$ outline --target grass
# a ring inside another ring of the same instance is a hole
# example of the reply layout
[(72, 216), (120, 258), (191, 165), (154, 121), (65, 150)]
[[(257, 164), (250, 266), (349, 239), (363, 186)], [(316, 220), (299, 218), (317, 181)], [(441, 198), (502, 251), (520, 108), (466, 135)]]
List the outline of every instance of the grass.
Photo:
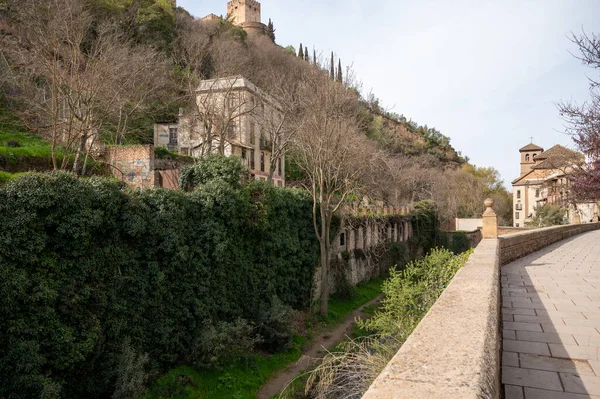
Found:
[(246, 359), (238, 361), (221, 370), (197, 370), (188, 366), (183, 366), (172, 370), (158, 380), (146, 395), (147, 399), (169, 398), (184, 399), (208, 398), (213, 399), (246, 399), (255, 398), (259, 389), (275, 371), (283, 368), (299, 359), (302, 353), (302, 346), (307, 340), (303, 337), (296, 335), (291, 349), (272, 355), (250, 355)]
[(24, 174), (25, 173), (10, 173), (2, 171), (0, 171), (0, 186), (17, 177)]
[(381, 293), (381, 289), (384, 278), (381, 277), (367, 282), (362, 282), (357, 285), (355, 290), (355, 294), (351, 300), (340, 299), (334, 295), (330, 298), (328, 315), (322, 317), (322, 322), (327, 326), (337, 324), (344, 320), (348, 315), (361, 306), (373, 300)]
[(340, 323), (356, 309), (376, 298), (381, 292), (383, 277), (372, 281), (359, 283), (351, 300), (345, 300), (332, 296), (329, 303), (329, 314), (325, 316), (311, 316), (306, 321), (308, 328), (304, 336), (295, 335), (292, 349), (271, 355), (252, 354), (243, 360), (237, 361), (222, 369), (201, 370), (188, 366), (182, 366), (172, 370), (160, 378), (148, 391), (146, 395), (147, 399), (169, 398), (180, 399), (198, 399), (202, 398), (219, 399), (248, 399), (255, 398), (258, 391), (269, 379), (273, 373), (284, 368), (298, 360), (302, 354), (302, 348), (314, 336)]

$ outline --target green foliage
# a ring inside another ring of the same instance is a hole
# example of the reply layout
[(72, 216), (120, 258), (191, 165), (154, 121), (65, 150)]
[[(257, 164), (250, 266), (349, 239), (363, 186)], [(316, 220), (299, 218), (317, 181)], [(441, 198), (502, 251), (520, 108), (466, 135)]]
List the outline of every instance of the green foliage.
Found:
[(467, 251), (471, 249), (471, 245), (470, 241), (465, 232), (459, 231), (454, 232), (444, 232), (438, 236), (438, 245), (445, 248), (449, 249), (453, 253), (457, 255)]
[(296, 50), (294, 46), (290, 45), (289, 44), (286, 48), (285, 46), (285, 51), (289, 54), (293, 56), (296, 56)]
[(228, 157), (218, 154), (214, 154), (199, 159), (195, 164), (182, 169), (180, 173), (180, 187), (187, 191), (191, 191), (214, 180), (221, 180), (226, 184), (233, 187), (239, 187), (243, 176), (246, 171), (239, 158), (235, 157)]
[(409, 248), (405, 243), (401, 242), (395, 242), (390, 245), (389, 251), (387, 254), (387, 260), (390, 266), (395, 266), (399, 269), (401, 269), (409, 262), (410, 258)]
[(273, 43), (275, 43), (276, 39), (274, 25), (271, 19), (270, 18), (268, 23), (267, 30), (267, 34)]
[[(234, 331), (242, 331), (237, 336), (253, 340), (256, 334), (239, 326), (238, 319), (245, 319), (248, 327), (257, 325), (261, 308), (269, 308), (275, 296), (286, 306), (308, 306), (318, 249), (311, 221), (311, 202), (304, 192), (256, 184), (245, 187), (228, 185), (223, 179), (212, 180), (190, 193), (162, 190), (123, 191), (120, 184), (97, 178), (79, 179), (69, 173), (54, 172), (47, 174), (28, 174), (12, 180), (0, 189), (0, 295), (3, 299), (0, 315), (0, 397), (22, 398), (54, 393), (63, 398), (97, 398), (139, 387), (141, 370), (161, 371), (182, 363), (191, 364), (234, 357), (231, 352), (210, 353), (207, 344), (232, 347), (224, 339)], [(131, 349), (122, 349), (127, 339)]]
[(549, 205), (551, 204), (547, 204), (536, 208), (535, 213), (532, 220), (526, 222), (528, 227), (535, 227), (537, 228), (554, 226), (567, 224), (567, 210), (559, 206)]
[(293, 320), (292, 307), (285, 305), (277, 296), (273, 296), (270, 303), (264, 303), (259, 311), (256, 330), (260, 337), (261, 341), (261, 347), (266, 350), (272, 353), (282, 349), (288, 349), (292, 346), (293, 334)]
[(292, 348), (272, 355), (250, 355), (243, 359), (236, 361), (221, 369), (198, 370), (188, 366), (179, 367), (170, 371), (156, 382), (148, 391), (146, 398), (150, 399), (173, 398), (199, 398), (222, 399), (242, 398), (246, 399), (255, 398), (259, 389), (275, 371), (279, 370), (296, 361), (302, 356), (302, 346), (307, 340), (299, 336), (294, 336)]
[(466, 262), (472, 251), (466, 252), (460, 255), (454, 255), (450, 251), (442, 249), (435, 249), (424, 258), (410, 263), (405, 270), (391, 269), (390, 278), (384, 282), (383, 287), (384, 298), (380, 308), (376, 313), (374, 317), (366, 321), (359, 322), (359, 326), (374, 334), (391, 336), (401, 341), (407, 338), (421, 319), (445, 289), (455, 274)]
[[(414, 203), (413, 217), (412, 219), (413, 235), (411, 239), (413, 251), (423, 251), (423, 253), (427, 253), (435, 247), (438, 235), (439, 235), (439, 220), (437, 211), (437, 207), (434, 201), (421, 201), (415, 204)], [(415, 252), (412, 257), (417, 257)]]

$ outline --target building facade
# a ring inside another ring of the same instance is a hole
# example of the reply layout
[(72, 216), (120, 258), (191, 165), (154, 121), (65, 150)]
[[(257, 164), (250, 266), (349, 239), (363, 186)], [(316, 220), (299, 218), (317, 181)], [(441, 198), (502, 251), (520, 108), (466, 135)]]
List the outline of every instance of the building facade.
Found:
[(265, 34), (267, 31), (267, 26), (261, 22), (261, 4), (255, 0), (232, 0), (227, 3), (227, 15), (235, 25), (241, 27), (249, 33), (254, 33)]
[(597, 204), (592, 202), (575, 202), (571, 195), (571, 175), (575, 168), (585, 160), (583, 155), (560, 145), (555, 146), (546, 151), (541, 147), (531, 143), (520, 149), (521, 176), (512, 182), (514, 206), (513, 215), (514, 227), (524, 227), (532, 220), (537, 208), (547, 204), (558, 205), (567, 209), (568, 223), (573, 224), (592, 221), (597, 216), (598, 208)]
[(271, 170), (271, 164), (274, 163), (273, 184), (281, 187), (285, 186), (285, 155), (272, 162), (273, 150), (272, 134), (268, 126), (277, 125), (282, 118), (280, 109), (276, 100), (242, 76), (229, 77), (202, 81), (197, 89), (195, 109), (191, 110), (187, 114), (180, 113), (178, 124), (160, 123), (155, 124), (154, 142), (156, 147), (164, 147), (182, 154), (199, 157), (214, 153), (222, 153), (227, 156), (238, 156), (247, 168), (254, 179), (267, 181)]

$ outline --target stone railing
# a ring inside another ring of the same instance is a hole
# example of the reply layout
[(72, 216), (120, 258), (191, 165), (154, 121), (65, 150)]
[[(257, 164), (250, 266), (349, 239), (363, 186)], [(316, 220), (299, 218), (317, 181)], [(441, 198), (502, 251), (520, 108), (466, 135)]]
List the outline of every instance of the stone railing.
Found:
[(558, 242), (579, 234), (590, 231), (600, 229), (600, 223), (588, 223), (575, 225), (557, 226), (527, 231), (499, 237), (501, 264), (507, 264)]
[(493, 202), (485, 201), (488, 208), (484, 215), (483, 240), (437, 301), (369, 389), (362, 399), (418, 398), (500, 398), (500, 337), (500, 265), (527, 255), (559, 241), (587, 231), (600, 229), (600, 223), (563, 226), (529, 231), (498, 238), (497, 220), (492, 209)]

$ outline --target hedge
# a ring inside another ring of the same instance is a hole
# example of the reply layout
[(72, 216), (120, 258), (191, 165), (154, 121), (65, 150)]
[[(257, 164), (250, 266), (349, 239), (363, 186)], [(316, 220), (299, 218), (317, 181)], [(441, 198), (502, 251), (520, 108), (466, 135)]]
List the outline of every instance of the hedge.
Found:
[(118, 183), (98, 178), (83, 180), (65, 172), (55, 172), (48, 174), (26, 174), (0, 187), (0, 296), (4, 300), (0, 312), (0, 398), (73, 398), (126, 397), (128, 390), (151, 372), (158, 373), (181, 363), (196, 364), (212, 360), (215, 345), (209, 340), (256, 323), (262, 310), (269, 307), (275, 297), (288, 306), (308, 305), (318, 251), (311, 220), (311, 201), (301, 191), (274, 188), (266, 184), (254, 183), (243, 187), (233, 186), (219, 179), (207, 182), (191, 193), (158, 189), (132, 191)]

